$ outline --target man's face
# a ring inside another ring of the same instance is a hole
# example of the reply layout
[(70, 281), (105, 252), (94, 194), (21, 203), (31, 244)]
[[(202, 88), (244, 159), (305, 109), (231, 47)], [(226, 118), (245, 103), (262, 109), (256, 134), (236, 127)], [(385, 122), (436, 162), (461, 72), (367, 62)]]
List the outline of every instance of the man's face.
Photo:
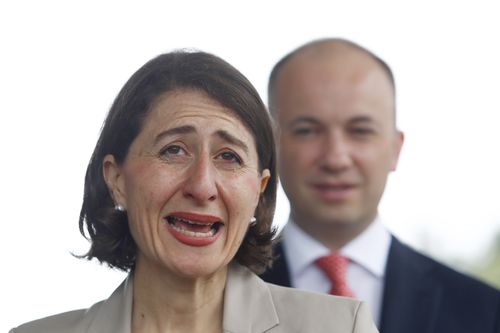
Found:
[(376, 217), (378, 204), (382, 196), (389, 172), (395, 169), (403, 139), (403, 135), (394, 128), (394, 93), (388, 77), (377, 63), (366, 55), (352, 52), (342, 57), (323, 57), (312, 59), (299, 55), (289, 61), (282, 69), (276, 80), (272, 107), (280, 128), (279, 162), (282, 185), (290, 201), (293, 220), (316, 238), (326, 237), (325, 230), (331, 226), (350, 227), (361, 231)]

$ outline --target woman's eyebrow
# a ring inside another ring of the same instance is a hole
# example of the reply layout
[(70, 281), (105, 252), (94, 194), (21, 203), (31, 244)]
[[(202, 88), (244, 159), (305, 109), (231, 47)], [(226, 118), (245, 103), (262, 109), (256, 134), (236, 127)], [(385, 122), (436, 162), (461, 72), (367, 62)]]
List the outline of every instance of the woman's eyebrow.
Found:
[(196, 132), (196, 130), (193, 126), (189, 125), (185, 125), (183, 126), (175, 127), (164, 131), (160, 133), (155, 137), (154, 144), (156, 144), (166, 137), (178, 134), (183, 134), (192, 133)]
[[(155, 138), (154, 143), (156, 144), (166, 137), (174, 135), (181, 134), (195, 133), (196, 131), (195, 127), (190, 125), (185, 125), (183, 126), (175, 127), (164, 131), (158, 134)], [(217, 130), (214, 134), (223, 140), (239, 147), (245, 151), (247, 154), (249, 150), (246, 143), (228, 132), (224, 130)]]
[(244, 150), (244, 152), (248, 154), (249, 149), (248, 148), (247, 144), (243, 141), (237, 138), (228, 132), (224, 130), (217, 130), (215, 133), (216, 135), (225, 141), (235, 145), (239, 147)]

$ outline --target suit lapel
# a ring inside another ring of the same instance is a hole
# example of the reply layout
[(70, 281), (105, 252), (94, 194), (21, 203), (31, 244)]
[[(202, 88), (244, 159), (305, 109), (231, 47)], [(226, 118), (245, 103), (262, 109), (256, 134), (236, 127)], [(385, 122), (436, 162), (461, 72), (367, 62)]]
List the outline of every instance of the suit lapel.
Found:
[(104, 332), (123, 333), (131, 333), (131, 320), (133, 291), (133, 280), (132, 275), (129, 275), (127, 279), (119, 286), (107, 300), (100, 304), (94, 319), (86, 332), (89, 333), (100, 333)]
[(273, 263), (273, 266), (260, 276), (262, 279), (267, 282), (287, 287), (291, 287), (290, 275), (283, 248), (281, 243), (277, 243), (273, 248), (273, 254), (276, 258)]
[(224, 307), (223, 324), (224, 332), (233, 333), (257, 333), (264, 332), (279, 324), (279, 320), (277, 314), (270, 291), (265, 282), (252, 273), (246, 268), (236, 264), (232, 264), (229, 268), (224, 297)]
[(387, 264), (382, 309), (380, 331), (382, 333), (432, 333), (435, 325), (437, 312), (441, 298), (442, 291), (437, 282), (432, 279), (432, 268), (416, 254), (416, 252), (401, 243), (393, 236)]
[[(279, 321), (270, 291), (265, 282), (251, 272), (246, 268), (233, 263), (229, 268), (224, 297), (224, 307), (223, 324), (224, 332), (233, 333), (259, 333), (264, 332), (279, 324)], [(133, 293), (133, 278), (130, 274), (127, 279), (117, 288), (109, 298), (90, 311), (96, 311), (94, 318), (85, 333), (93, 333), (111, 332), (116, 333), (131, 333), (131, 320)]]

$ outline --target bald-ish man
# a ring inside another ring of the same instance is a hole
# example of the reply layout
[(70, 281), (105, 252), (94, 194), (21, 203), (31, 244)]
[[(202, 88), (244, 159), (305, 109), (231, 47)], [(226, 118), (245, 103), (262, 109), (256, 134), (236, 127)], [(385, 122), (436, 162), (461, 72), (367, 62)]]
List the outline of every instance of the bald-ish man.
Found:
[(455, 271), (417, 252), (401, 242), (384, 227), (378, 215), (378, 206), (386, 185), (388, 174), (396, 168), (404, 137), (396, 126), (395, 85), (393, 75), (387, 64), (368, 50), (349, 41), (337, 39), (328, 39), (310, 42), (290, 53), (276, 64), (270, 76), (269, 89), (269, 108), (279, 127), (279, 162), (282, 185), (290, 202), (291, 210), (289, 220), (282, 233), (282, 242), (275, 247), (275, 254), (279, 256), (272, 269), (264, 274), (263, 278), (272, 283), (325, 293), (342, 293), (368, 302), (381, 333), (468, 333), (477, 332), (500, 333), (500, 295), (499, 291)]

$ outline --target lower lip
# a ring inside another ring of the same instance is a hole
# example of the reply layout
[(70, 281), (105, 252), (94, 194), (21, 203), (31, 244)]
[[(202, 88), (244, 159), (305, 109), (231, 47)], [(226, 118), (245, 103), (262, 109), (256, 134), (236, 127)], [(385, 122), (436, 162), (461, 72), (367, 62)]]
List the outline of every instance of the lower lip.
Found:
[(218, 238), (221, 233), (223, 226), (219, 226), (218, 230), (213, 236), (201, 237), (196, 237), (187, 235), (176, 230), (167, 222), (165, 222), (168, 230), (173, 237), (180, 242), (186, 245), (197, 247), (201, 247), (210, 245), (214, 243)]
[(334, 189), (317, 186), (312, 187), (314, 190), (319, 196), (322, 200), (330, 202), (337, 202), (344, 201), (348, 199), (352, 196), (353, 193), (355, 188), (353, 187), (348, 187), (341, 189)]

